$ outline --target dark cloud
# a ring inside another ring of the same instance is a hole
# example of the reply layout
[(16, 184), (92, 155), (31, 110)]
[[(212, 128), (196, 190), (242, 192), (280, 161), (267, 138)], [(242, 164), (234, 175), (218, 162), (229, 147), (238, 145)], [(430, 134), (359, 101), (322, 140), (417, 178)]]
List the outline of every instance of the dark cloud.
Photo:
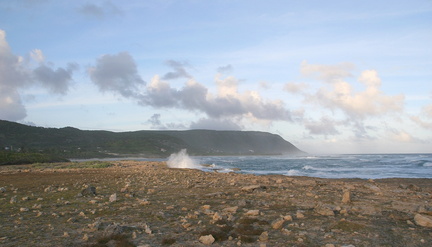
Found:
[(147, 122), (150, 123), (152, 129), (162, 130), (167, 129), (186, 129), (186, 128), (183, 124), (171, 123), (163, 124), (161, 120), (161, 114), (153, 114), (148, 120)]
[(192, 80), (187, 83), (180, 89), (173, 88), (170, 84), (155, 76), (147, 87), (147, 90), (139, 102), (143, 105), (149, 105), (155, 107), (178, 108), (193, 111), (203, 112), (212, 118), (231, 117), (237, 116), (250, 117), (263, 120), (291, 120), (291, 115), (290, 111), (286, 109), (282, 101), (268, 101), (261, 98), (257, 92), (249, 92), (241, 93), (237, 92), (237, 85), (229, 81), (233, 78), (226, 78), (227, 82), (223, 80), (218, 81), (219, 89), (219, 94), (211, 94), (205, 86)]
[(83, 5), (77, 9), (78, 12), (86, 16), (91, 17), (102, 19), (108, 16), (116, 16), (121, 15), (124, 13), (118, 7), (111, 2), (107, 1), (100, 5), (97, 5), (92, 3), (88, 3)]
[(89, 68), (88, 72), (92, 81), (97, 85), (99, 89), (103, 92), (109, 91), (117, 93), (125, 97), (138, 97), (139, 91), (139, 87), (146, 83), (142, 80), (137, 71), (137, 67), (132, 57), (126, 52), (122, 52), (115, 55), (104, 55), (98, 59), (94, 67)]
[(40, 50), (36, 50), (39, 58), (37, 67), (33, 69), (30, 63), (19, 56), (13, 54), (6, 40), (6, 33), (2, 30), (0, 30), (0, 119), (16, 121), (26, 118), (26, 109), (22, 102), (21, 90), (29, 86), (40, 85), (47, 89), (51, 92), (57, 94), (64, 94), (67, 92), (72, 81), (72, 72), (77, 69), (76, 65), (71, 64), (66, 68), (53, 68), (48, 66), (43, 63), (43, 55)]
[[(180, 88), (173, 87), (170, 83), (157, 75), (152, 78), (150, 82), (144, 87), (145, 84), (137, 72), (137, 67), (132, 57), (126, 51), (115, 55), (104, 55), (97, 60), (95, 66), (89, 69), (89, 74), (92, 80), (102, 92), (110, 91), (135, 101), (142, 106), (150, 106), (156, 108), (180, 109), (198, 113), (204, 113), (210, 119), (216, 123), (227, 125), (229, 119), (239, 119), (246, 118), (251, 121), (258, 121), (262, 120), (271, 121), (292, 121), (291, 113), (285, 106), (281, 100), (268, 100), (261, 97), (259, 92), (251, 91), (239, 92), (238, 87), (238, 81), (235, 77), (216, 78), (217, 92), (213, 93), (204, 85), (194, 80), (183, 68), (190, 65), (170, 60), (166, 63), (176, 72), (166, 74), (164, 78), (172, 79), (179, 78), (188, 78), (187, 82)], [(164, 125), (160, 123), (160, 115), (153, 115), (149, 121), (154, 127), (161, 128), (169, 125)], [(193, 126), (198, 126), (203, 123), (209, 124), (211, 120), (205, 121), (203, 120), (193, 124)], [(231, 124), (230, 127), (238, 130), (238, 126)]]
[(153, 114), (148, 120), (147, 122), (151, 124), (152, 128), (154, 128), (159, 129), (162, 125), (161, 121), (160, 120), (161, 115), (159, 114)]
[(186, 67), (189, 67), (188, 63), (184, 62), (180, 62), (172, 60), (168, 60), (167, 62), (166, 60), (166, 65), (167, 65), (173, 69), (174, 71), (166, 73), (162, 78), (162, 79), (167, 80), (182, 78), (192, 78), (192, 76), (186, 71)]
[(53, 69), (44, 64), (43, 63), (33, 71), (34, 78), (52, 92), (58, 94), (66, 94), (69, 88), (70, 83), (72, 80), (72, 72), (78, 68), (78, 64), (69, 64), (66, 69), (62, 68)]

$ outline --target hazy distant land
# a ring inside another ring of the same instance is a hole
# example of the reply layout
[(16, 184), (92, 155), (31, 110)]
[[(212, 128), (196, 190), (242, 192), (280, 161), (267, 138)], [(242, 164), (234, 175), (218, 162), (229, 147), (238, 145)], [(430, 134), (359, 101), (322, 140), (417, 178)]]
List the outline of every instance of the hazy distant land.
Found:
[(292, 144), (277, 135), (264, 132), (248, 131), (223, 131), (201, 130), (173, 131), (143, 131), (123, 132), (95, 131), (81, 130), (71, 127), (59, 128), (48, 128), (29, 126), (12, 122), (0, 120), (0, 147), (5, 151), (33, 153), (43, 153), (65, 158), (90, 158), (120, 156), (167, 157), (173, 153), (178, 152), (182, 149), (187, 149), (189, 154), (194, 155), (262, 155), (301, 154), (304, 153)]

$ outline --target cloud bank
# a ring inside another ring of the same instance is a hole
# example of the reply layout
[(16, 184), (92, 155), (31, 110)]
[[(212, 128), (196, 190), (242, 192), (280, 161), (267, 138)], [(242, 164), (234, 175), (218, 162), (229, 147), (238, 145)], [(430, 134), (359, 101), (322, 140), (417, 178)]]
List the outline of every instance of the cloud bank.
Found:
[[(180, 109), (204, 114), (208, 117), (192, 123), (193, 127), (204, 128), (206, 123), (211, 127), (220, 124), (231, 129), (239, 129), (238, 125), (233, 119), (265, 120), (270, 121), (278, 120), (291, 121), (291, 114), (282, 101), (264, 99), (257, 91), (239, 91), (239, 81), (231, 76), (222, 78), (220, 74), (216, 76), (214, 82), (217, 87), (217, 92), (211, 92), (204, 84), (197, 82), (184, 68), (190, 66), (185, 63), (170, 60), (165, 63), (174, 70), (161, 77), (156, 74), (147, 85), (139, 75), (136, 63), (126, 51), (112, 55), (104, 55), (97, 59), (96, 65), (89, 68), (88, 72), (91, 79), (101, 92), (111, 92), (135, 100), (138, 104), (155, 108), (169, 108)], [(168, 80), (182, 78), (187, 80), (181, 88), (173, 87)], [(154, 116), (151, 123), (157, 125), (159, 116)]]
[[(28, 56), (31, 60), (25, 58), (14, 54), (8, 44), (5, 31), (0, 30), (0, 119), (15, 121), (24, 119), (27, 115), (26, 109), (22, 101), (21, 90), (33, 86), (40, 86), (54, 94), (63, 95), (67, 94), (71, 84), (73, 82), (72, 75), (75, 70), (78, 69), (78, 65), (72, 63), (68, 64), (66, 68), (53, 68), (50, 64), (45, 62), (44, 56), (41, 50), (35, 49)], [(36, 66), (31, 62), (37, 62)]]

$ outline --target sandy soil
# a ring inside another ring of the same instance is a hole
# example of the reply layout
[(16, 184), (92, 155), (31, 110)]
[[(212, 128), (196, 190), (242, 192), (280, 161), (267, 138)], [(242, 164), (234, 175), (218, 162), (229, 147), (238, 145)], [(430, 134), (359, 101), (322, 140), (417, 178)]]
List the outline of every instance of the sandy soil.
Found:
[(164, 163), (123, 161), (115, 163), (114, 167), (95, 169), (51, 169), (28, 166), (0, 167), (0, 246), (225, 246), (432, 246), (432, 179), (392, 179), (376, 180), (344, 179), (326, 179), (302, 177), (270, 176), (260, 176), (231, 173), (205, 172), (185, 169), (169, 169)]

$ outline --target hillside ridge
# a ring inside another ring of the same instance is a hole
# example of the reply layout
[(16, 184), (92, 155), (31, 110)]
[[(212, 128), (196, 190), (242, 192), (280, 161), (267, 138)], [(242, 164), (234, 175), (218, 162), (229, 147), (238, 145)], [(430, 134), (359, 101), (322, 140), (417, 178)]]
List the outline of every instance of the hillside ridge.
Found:
[(10, 121), (0, 120), (0, 148), (11, 151), (25, 151), (54, 153), (69, 158), (118, 156), (137, 155), (148, 157), (166, 157), (183, 149), (187, 149), (189, 154), (196, 155), (295, 155), (304, 153), (295, 146), (278, 135), (266, 132), (252, 131), (206, 130), (202, 129), (190, 130), (145, 130), (122, 132), (114, 132), (103, 130), (81, 130), (70, 126), (61, 128), (49, 128), (30, 126)]

